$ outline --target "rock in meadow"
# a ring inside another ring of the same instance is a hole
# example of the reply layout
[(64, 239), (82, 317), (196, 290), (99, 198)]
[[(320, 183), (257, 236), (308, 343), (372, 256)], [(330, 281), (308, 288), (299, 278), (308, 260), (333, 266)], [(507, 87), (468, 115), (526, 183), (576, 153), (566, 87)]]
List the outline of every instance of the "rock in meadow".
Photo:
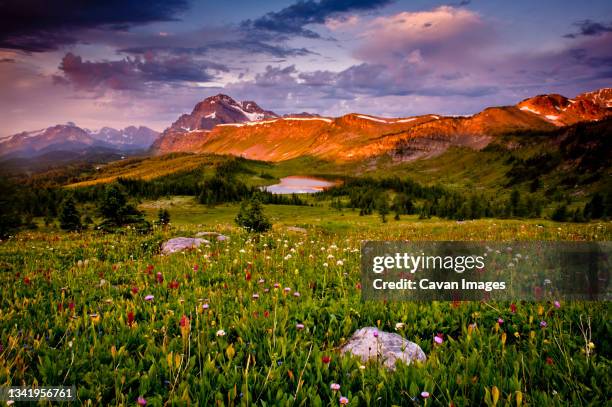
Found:
[(210, 237), (214, 237), (219, 241), (225, 241), (229, 240), (229, 237), (224, 235), (217, 232), (210, 232), (205, 231), (201, 232), (197, 232), (196, 237), (203, 237), (205, 236)]
[(169, 254), (182, 251), (188, 249), (196, 248), (203, 244), (208, 244), (209, 241), (199, 238), (195, 238), (177, 237), (167, 241), (162, 244), (162, 254), (166, 255)]
[(346, 344), (341, 347), (341, 354), (349, 353), (360, 358), (364, 363), (371, 359), (380, 361), (387, 369), (395, 370), (395, 361), (399, 360), (407, 364), (417, 361), (425, 362), (426, 356), (420, 346), (403, 338), (398, 334), (381, 331), (374, 327), (365, 327), (356, 331)]

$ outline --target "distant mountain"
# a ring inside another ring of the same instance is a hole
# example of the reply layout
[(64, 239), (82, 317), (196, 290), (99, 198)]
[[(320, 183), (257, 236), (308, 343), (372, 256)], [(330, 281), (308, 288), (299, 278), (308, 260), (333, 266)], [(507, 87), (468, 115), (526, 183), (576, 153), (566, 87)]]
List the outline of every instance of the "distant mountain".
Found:
[(70, 123), (66, 124), (58, 125), (35, 131), (25, 131), (9, 137), (0, 142), (0, 155), (4, 156), (8, 155), (28, 157), (39, 155), (55, 150), (62, 151), (80, 151), (96, 145), (101, 146), (109, 146), (93, 137), (87, 131)]
[[(86, 130), (71, 123), (54, 126), (34, 131), (25, 131), (8, 137), (0, 141), (0, 156), (29, 158), (45, 155), (48, 162), (52, 157), (63, 157), (61, 161), (65, 161), (67, 153), (74, 153), (85, 154), (102, 151), (107, 155), (111, 152), (117, 154), (128, 151), (148, 149), (159, 133), (148, 128), (131, 126), (121, 130), (105, 127), (98, 131)], [(60, 154), (48, 154), (54, 152), (60, 152)]]
[(96, 139), (104, 142), (121, 149), (148, 149), (159, 135), (159, 133), (147, 127), (141, 126), (130, 126), (120, 130), (108, 127), (104, 127), (96, 131), (88, 131), (91, 136)]
[[(352, 161), (387, 155), (396, 161), (407, 161), (439, 155), (451, 146), (464, 146), (476, 149), (485, 148), (496, 136), (522, 131), (550, 131), (579, 122), (599, 121), (612, 115), (610, 88), (583, 94), (571, 99), (555, 94), (538, 96), (524, 100), (514, 106), (492, 107), (474, 115), (465, 117), (448, 117), (437, 115), (428, 115), (398, 118), (386, 118), (363, 114), (349, 114), (335, 119), (308, 114), (293, 115), (285, 117), (262, 113), (250, 120), (247, 116), (238, 113), (237, 102), (225, 95), (219, 95), (206, 99), (197, 105), (191, 115), (183, 115), (155, 141), (151, 149), (158, 154), (173, 152), (209, 152), (242, 156), (247, 158), (270, 161), (281, 161), (303, 156), (313, 156), (332, 161)], [(221, 116), (220, 111), (234, 114)], [(214, 105), (223, 105), (222, 110)]]
[(319, 114), (306, 112), (302, 112), (300, 113), (295, 113), (287, 114), (283, 115), (284, 118), (291, 117), (321, 117)]

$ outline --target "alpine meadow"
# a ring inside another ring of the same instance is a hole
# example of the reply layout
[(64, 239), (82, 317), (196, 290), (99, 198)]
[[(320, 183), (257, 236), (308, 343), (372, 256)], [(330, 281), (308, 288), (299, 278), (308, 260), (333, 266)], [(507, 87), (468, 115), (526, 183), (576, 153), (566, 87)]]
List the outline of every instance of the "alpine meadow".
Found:
[(0, 263), (0, 405), (68, 403), (89, 406), (601, 406), (612, 401), (612, 333), (610, 275), (612, 228), (612, 8), (608, 1), (577, 5), (565, 2), (454, 2), (294, 0), (216, 4), (196, 0), (92, 2), (10, 0), (0, 4)]

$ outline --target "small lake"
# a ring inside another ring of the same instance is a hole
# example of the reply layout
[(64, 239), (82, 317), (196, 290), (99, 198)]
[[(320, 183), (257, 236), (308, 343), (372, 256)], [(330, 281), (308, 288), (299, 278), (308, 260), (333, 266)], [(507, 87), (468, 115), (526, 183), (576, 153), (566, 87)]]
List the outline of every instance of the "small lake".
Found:
[(315, 193), (320, 192), (337, 184), (334, 182), (312, 177), (302, 176), (289, 176), (280, 179), (280, 183), (278, 184), (262, 187), (262, 189), (274, 194), (294, 194)]

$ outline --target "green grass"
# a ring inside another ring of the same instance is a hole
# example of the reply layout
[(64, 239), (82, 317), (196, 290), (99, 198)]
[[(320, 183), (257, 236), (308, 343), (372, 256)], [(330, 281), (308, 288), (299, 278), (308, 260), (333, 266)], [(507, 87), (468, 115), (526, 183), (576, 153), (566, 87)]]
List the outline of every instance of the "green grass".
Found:
[[(610, 354), (610, 303), (562, 303), (558, 310), (551, 303), (518, 303), (514, 314), (509, 303), (363, 302), (360, 298), (359, 246), (362, 239), (461, 240), (610, 240), (612, 223), (562, 224), (539, 220), (486, 220), (456, 222), (434, 219), (419, 221), (410, 216), (383, 224), (377, 215), (360, 217), (356, 212), (332, 210), (325, 205), (303, 207), (267, 205), (264, 210), (275, 222), (272, 232), (251, 237), (233, 226), (238, 205), (223, 205), (212, 208), (196, 204), (192, 196), (143, 202), (140, 206), (152, 220), (160, 206), (170, 210), (172, 227), (142, 236), (129, 231), (113, 235), (89, 231), (73, 235), (52, 229), (24, 232), (0, 244), (0, 386), (76, 384), (79, 405), (134, 405), (140, 395), (151, 405), (338, 405), (340, 395), (347, 396), (351, 405), (494, 405), (493, 394), (499, 390), (499, 405), (535, 405), (604, 405), (609, 400)], [(406, 325), (397, 332), (420, 345), (428, 356), (426, 363), (399, 367), (390, 373), (374, 361), (363, 366), (359, 360), (339, 355), (338, 349), (355, 330), (367, 325), (393, 332), (398, 321)], [(213, 230), (227, 234), (232, 239), (171, 256), (158, 255), (159, 244), (167, 238)], [(306, 226), (306, 234), (287, 231), (288, 226)], [(444, 333), (444, 344), (435, 346), (433, 336)], [(340, 392), (330, 390), (331, 383), (341, 384)], [(538, 325), (544, 318), (549, 323), (545, 330)], [(425, 390), (432, 395), (426, 400), (419, 395)], [(144, 301), (145, 295), (154, 295), (154, 301)], [(323, 363), (324, 355), (331, 358), (330, 364)]]
[[(457, 240), (473, 239), (490, 240), (531, 240), (535, 239), (554, 240), (601, 240), (611, 237), (610, 222), (573, 223), (559, 223), (542, 219), (513, 219), (509, 220), (485, 219), (458, 222), (435, 218), (423, 220), (419, 220), (417, 215), (403, 215), (398, 222), (389, 215), (387, 223), (383, 223), (378, 215), (359, 216), (358, 210), (344, 209), (340, 211), (330, 208), (327, 201), (321, 202), (311, 198), (307, 200), (314, 206), (264, 205), (265, 212), (273, 222), (275, 228), (281, 230), (289, 226), (296, 226), (329, 233), (349, 234), (371, 239), (378, 238), (382, 239)], [(160, 206), (170, 212), (172, 224), (178, 228), (197, 226), (234, 229), (234, 220), (240, 204), (225, 204), (212, 207), (198, 204), (194, 197), (178, 196), (167, 199), (143, 202), (138, 208), (145, 212), (150, 220), (155, 220)]]

